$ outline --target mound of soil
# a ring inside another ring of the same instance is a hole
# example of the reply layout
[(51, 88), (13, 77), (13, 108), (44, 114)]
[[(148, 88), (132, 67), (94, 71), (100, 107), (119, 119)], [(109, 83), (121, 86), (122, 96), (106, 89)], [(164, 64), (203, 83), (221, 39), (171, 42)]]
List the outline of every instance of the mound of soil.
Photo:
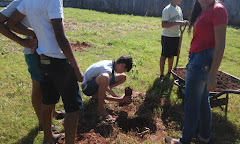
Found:
[[(153, 99), (149, 98), (146, 98), (146, 93), (139, 92), (135, 91), (128, 87), (125, 90), (126, 95), (132, 96), (133, 103), (119, 107), (118, 103), (113, 102), (105, 101), (105, 106), (107, 110), (112, 116), (116, 118), (116, 122), (113, 124), (109, 124), (98, 117), (97, 110), (97, 101), (89, 100), (89, 103), (85, 105), (84, 109), (83, 109), (79, 118), (78, 128), (76, 136), (76, 144), (98, 144), (119, 143), (119, 138), (121, 142), (127, 141), (129, 137), (140, 143), (144, 140), (148, 139), (152, 141), (152, 142), (156, 142), (160, 143), (164, 141), (165, 136), (167, 135), (166, 128), (162, 121), (161, 117), (153, 117), (151, 114), (153, 113), (153, 109), (157, 106), (157, 107), (163, 104), (164, 99), (159, 100), (159, 105), (151, 105)], [(61, 143), (65, 143), (63, 140)]]
[(79, 43), (81, 42), (77, 42), (75, 43), (70, 43), (71, 46), (73, 51), (84, 51), (85, 48), (91, 47), (91, 44), (85, 42)]
[[(240, 90), (240, 80), (237, 78), (221, 71), (218, 71), (217, 74), (217, 78), (216, 76), (217, 82), (217, 87), (216, 91), (219, 92), (226, 90)], [(172, 71), (178, 76), (185, 80), (186, 74), (186, 68), (177, 68), (177, 69)]]

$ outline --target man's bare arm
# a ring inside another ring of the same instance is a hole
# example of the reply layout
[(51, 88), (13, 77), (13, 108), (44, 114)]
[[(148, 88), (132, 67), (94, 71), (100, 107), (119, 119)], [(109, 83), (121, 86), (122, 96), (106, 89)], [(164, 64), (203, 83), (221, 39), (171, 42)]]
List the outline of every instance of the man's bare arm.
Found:
[(55, 35), (59, 46), (73, 67), (75, 71), (75, 73), (77, 77), (79, 82), (82, 82), (83, 80), (83, 74), (79, 67), (72, 50), (69, 42), (65, 34), (64, 28), (63, 24), (62, 19), (53, 19), (51, 20)]
[(188, 21), (182, 21), (172, 22), (166, 21), (162, 21), (162, 28), (169, 28), (174, 26), (177, 25), (183, 26), (188, 25)]
[(31, 40), (23, 39), (18, 36), (10, 30), (9, 29), (5, 24), (8, 20), (8, 17), (7, 17), (1, 13), (0, 14), (0, 33), (12, 40), (16, 42), (25, 47), (32, 48), (37, 46), (37, 41)]
[(21, 13), (17, 10), (11, 15), (11, 16), (8, 21), (6, 25), (9, 29), (13, 30), (13, 31), (23, 35), (31, 36), (31, 37), (35, 38), (36, 36), (33, 30), (33, 29), (30, 28), (25, 26), (20, 22), (24, 19), (25, 15)]

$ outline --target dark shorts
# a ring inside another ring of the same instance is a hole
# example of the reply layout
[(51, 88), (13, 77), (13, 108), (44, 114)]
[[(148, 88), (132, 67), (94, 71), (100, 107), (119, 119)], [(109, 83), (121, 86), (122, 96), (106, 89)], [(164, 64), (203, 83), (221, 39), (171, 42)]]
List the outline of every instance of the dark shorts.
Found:
[(179, 42), (179, 37), (169, 37), (163, 36), (161, 37), (162, 51), (161, 56), (168, 57), (166, 58), (171, 58), (173, 56), (177, 56), (178, 52)]
[(42, 100), (43, 104), (48, 105), (56, 104), (58, 101), (61, 95), (65, 110), (67, 113), (72, 112), (74, 112), (83, 108), (83, 106), (82, 99), (77, 80), (74, 70), (70, 63), (67, 59), (60, 59), (48, 57), (49, 56), (40, 55), (40, 66), (41, 74), (42, 78), (40, 82), (40, 86), (42, 91)]
[[(90, 96), (91, 96), (97, 93), (99, 85), (96, 83), (96, 78), (91, 79), (93, 80), (87, 82), (86, 85), (83, 85), (82, 90), (85, 95)], [(110, 79), (110, 81), (109, 86), (110, 86), (116, 83), (115, 78), (116, 77), (114, 74), (114, 77)]]
[(28, 70), (31, 76), (32, 81), (33, 80), (37, 80), (35, 81), (40, 82), (41, 76), (39, 65), (39, 57), (37, 53), (33, 54), (25, 54), (25, 60), (28, 66)]

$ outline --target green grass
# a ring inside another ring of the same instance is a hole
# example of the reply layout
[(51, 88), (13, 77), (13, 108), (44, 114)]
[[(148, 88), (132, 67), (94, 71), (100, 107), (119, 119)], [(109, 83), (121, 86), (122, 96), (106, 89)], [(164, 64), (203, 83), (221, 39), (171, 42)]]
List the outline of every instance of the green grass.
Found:
[[(159, 61), (161, 50), (161, 18), (110, 14), (100, 12), (70, 8), (64, 8), (66, 33), (71, 42), (86, 42), (92, 45), (90, 48), (84, 49), (84, 52), (75, 52), (75, 55), (83, 72), (93, 63), (105, 59), (116, 59), (121, 55), (128, 54), (132, 56), (136, 66), (133, 71), (127, 74), (128, 76), (127, 82), (120, 88), (116, 89), (117, 93), (123, 93), (123, 86), (130, 86), (139, 91), (145, 92), (150, 90), (153, 95), (161, 95), (163, 98), (169, 96), (170, 103), (173, 110), (181, 107), (182, 100), (177, 96), (177, 87), (171, 83), (169, 85), (158, 87), (157, 80), (159, 73)], [(42, 142), (43, 134), (36, 131), (37, 119), (31, 104), (31, 81), (22, 52), (22, 47), (1, 35), (0, 36), (0, 103), (0, 143), (35, 143), (37, 144)], [(224, 113), (218, 108), (213, 108), (214, 124), (215, 132), (214, 137), (219, 143), (222, 141), (229, 141), (232, 143), (240, 143), (240, 107), (239, 103), (240, 99), (239, 95), (230, 94), (230, 99), (228, 111), (228, 120), (224, 120)], [(220, 70), (240, 78), (239, 66), (240, 64), (240, 48), (239, 29), (228, 27), (227, 34), (226, 48)], [(191, 38), (185, 31), (179, 62), (179, 67), (187, 65), (188, 60), (188, 51), (190, 46)], [(170, 117), (165, 120), (173, 123), (173, 128), (168, 128), (168, 134), (174, 136), (181, 136), (181, 122), (174, 117)], [(158, 116), (167, 112), (169, 116), (171, 111), (163, 108), (156, 108), (153, 113)], [(116, 143), (123, 143), (120, 138)], [(62, 104), (57, 108), (62, 110)], [(83, 96), (85, 102), (87, 97)], [(148, 141), (145, 143), (152, 143)]]

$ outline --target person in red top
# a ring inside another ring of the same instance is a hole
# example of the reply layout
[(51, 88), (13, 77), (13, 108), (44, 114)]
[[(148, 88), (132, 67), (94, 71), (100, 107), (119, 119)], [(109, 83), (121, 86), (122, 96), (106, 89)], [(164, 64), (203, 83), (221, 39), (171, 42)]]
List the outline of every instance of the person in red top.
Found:
[(209, 91), (215, 91), (217, 85), (216, 82), (216, 74), (220, 65), (223, 55), (225, 47), (226, 31), (228, 20), (228, 16), (226, 10), (223, 5), (215, 0), (197, 0), (194, 6), (192, 14), (190, 18), (189, 33), (193, 26), (193, 37), (189, 53), (189, 61), (187, 65), (187, 70), (184, 93), (185, 93), (184, 106), (184, 124), (181, 139), (175, 139), (170, 137), (166, 137), (165, 140), (168, 143), (175, 144), (180, 143), (186, 144), (190, 144), (193, 137), (195, 136), (197, 127), (199, 123), (198, 137), (201, 142), (208, 143), (210, 138), (212, 123), (211, 125), (212, 117), (211, 108), (209, 98)]

